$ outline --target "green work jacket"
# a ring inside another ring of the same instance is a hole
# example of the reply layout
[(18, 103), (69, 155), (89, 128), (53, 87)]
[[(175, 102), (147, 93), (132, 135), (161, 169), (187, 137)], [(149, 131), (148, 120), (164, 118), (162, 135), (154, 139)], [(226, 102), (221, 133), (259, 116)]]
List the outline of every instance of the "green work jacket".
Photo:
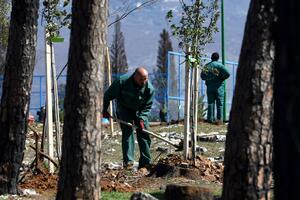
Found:
[(119, 78), (115, 80), (104, 94), (103, 105), (103, 111), (107, 110), (109, 105), (109, 101), (116, 99), (117, 101), (117, 107), (123, 110), (125, 109), (136, 113), (136, 116), (138, 119), (146, 121), (150, 112), (153, 102), (154, 93), (154, 89), (152, 85), (149, 80), (143, 87), (140, 87), (135, 83), (133, 75), (129, 76), (128, 75), (124, 75)]
[(201, 77), (203, 81), (204, 79), (208, 90), (214, 90), (219, 89), (222, 85), (223, 87), (224, 82), (230, 75), (227, 69), (219, 62), (215, 61), (211, 61), (205, 65), (201, 73)]

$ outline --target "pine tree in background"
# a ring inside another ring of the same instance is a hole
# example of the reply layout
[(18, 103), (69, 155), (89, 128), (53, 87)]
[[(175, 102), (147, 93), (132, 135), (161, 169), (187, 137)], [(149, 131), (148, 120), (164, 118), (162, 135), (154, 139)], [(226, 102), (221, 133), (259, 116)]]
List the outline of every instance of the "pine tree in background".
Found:
[(167, 88), (167, 55), (168, 51), (172, 51), (173, 50), (172, 45), (169, 34), (164, 28), (160, 36), (157, 59), (156, 69), (154, 69), (154, 78), (153, 83), (156, 90), (156, 93), (157, 101), (161, 104), (162, 110), (165, 103), (165, 92)]
[[(123, 34), (121, 31), (121, 22), (119, 21), (115, 23), (115, 32), (113, 36), (113, 40), (112, 45), (110, 51), (111, 64), (112, 68), (112, 73), (115, 74), (122, 74), (127, 73), (128, 69), (128, 65), (127, 60), (125, 49), (125, 42)], [(116, 18), (116, 22), (120, 18), (118, 15)]]

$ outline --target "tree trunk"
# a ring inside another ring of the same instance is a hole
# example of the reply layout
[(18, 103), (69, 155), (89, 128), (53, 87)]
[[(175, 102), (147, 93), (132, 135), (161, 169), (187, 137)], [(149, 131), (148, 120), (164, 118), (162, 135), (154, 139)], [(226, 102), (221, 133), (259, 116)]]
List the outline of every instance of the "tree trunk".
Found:
[(300, 2), (295, 0), (293, 1), (277, 1), (275, 10), (278, 14), (278, 22), (275, 28), (276, 38), (276, 53), (275, 76), (275, 83), (274, 92), (275, 96), (274, 103), (274, 156), (275, 199), (299, 199), (300, 161), (300, 125), (299, 120), (300, 106), (300, 58), (299, 41), (300, 29), (298, 25), (300, 18), (299, 8)]
[(27, 129), (27, 121), (29, 110), (31, 89), (33, 73), (35, 62), (36, 45), (38, 12), (39, 4), (39, 0), (26, 1), (28, 0), (13, 0), (9, 33), (9, 37), (3, 87), (3, 92), (1, 100), (0, 125), (0, 194), (10, 193), (13, 194), (17, 193), (17, 181), (19, 173), (19, 169), (22, 163), (24, 149)]
[(65, 117), (62, 153), (62, 160), (57, 195), (56, 199), (61, 199), (65, 200), (72, 199), (99, 199), (100, 195), (101, 133), (101, 118), (100, 114), (102, 105), (103, 87), (103, 77), (105, 58), (107, 26), (107, 8), (108, 4), (107, 0), (101, 1), (93, 0), (89, 1), (83, 0), (72, 1), (72, 19), (69, 58), (68, 62), (69, 64), (67, 76), (66, 96), (64, 103)]
[(270, 186), (272, 179), (272, 136), (273, 114), (273, 104), (274, 48), (274, 41), (272, 38), (272, 26), (275, 19), (274, 6), (274, 0), (252, 0), (249, 9), (237, 75), (237, 82), (234, 95), (226, 143), (223, 194), (223, 200), (235, 199), (239, 200), (244, 199), (270, 199)]

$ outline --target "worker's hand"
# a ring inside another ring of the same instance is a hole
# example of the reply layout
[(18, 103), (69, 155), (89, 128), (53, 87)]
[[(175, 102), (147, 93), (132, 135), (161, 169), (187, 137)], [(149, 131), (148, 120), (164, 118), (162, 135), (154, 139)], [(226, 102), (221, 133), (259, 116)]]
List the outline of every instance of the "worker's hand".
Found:
[(142, 120), (140, 120), (139, 123), (139, 128), (144, 129), (145, 129), (144, 121)]
[(105, 111), (102, 113), (102, 117), (105, 118), (109, 119), (111, 116), (109, 112)]

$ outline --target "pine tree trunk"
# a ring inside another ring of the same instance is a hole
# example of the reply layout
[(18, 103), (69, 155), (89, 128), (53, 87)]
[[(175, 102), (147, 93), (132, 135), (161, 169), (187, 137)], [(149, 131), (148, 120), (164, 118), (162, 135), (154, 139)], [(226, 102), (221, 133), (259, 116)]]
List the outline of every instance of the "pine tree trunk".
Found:
[(27, 128), (27, 120), (29, 111), (31, 87), (35, 62), (36, 45), (38, 12), (39, 4), (39, 0), (26, 1), (28, 0), (14, 0), (12, 3), (12, 8), (10, 25), (8, 46), (4, 78), (2, 98), (1, 97), (0, 128), (0, 194), (4, 194), (8, 193), (13, 194), (17, 193), (17, 181), (19, 174), (19, 170), (22, 164)]
[(274, 53), (274, 42), (272, 38), (272, 26), (275, 19), (274, 8), (274, 0), (252, 0), (249, 9), (242, 48), (237, 75), (237, 82), (234, 95), (226, 143), (223, 194), (223, 200), (260, 199), (270, 199), (270, 186), (272, 179), (272, 136), (273, 114), (273, 99)]
[(293, 1), (277, 1), (276, 10), (278, 14), (278, 22), (274, 31), (277, 34), (276, 39), (276, 53), (275, 76), (275, 85), (274, 92), (275, 96), (274, 103), (274, 156), (275, 199), (299, 199), (300, 162), (300, 120), (299, 122), (300, 104), (300, 54), (299, 45), (300, 39), (299, 37), (300, 33), (299, 22), (300, 18), (299, 11), (300, 2), (295, 0)]
[(62, 153), (62, 160), (58, 188), (57, 199), (61, 199), (65, 200), (72, 199), (99, 199), (100, 195), (101, 133), (101, 121), (100, 110), (102, 106), (103, 86), (103, 77), (106, 45), (107, 23), (107, 7), (108, 3), (106, 0), (102, 1), (93, 0), (89, 1), (83, 0), (72, 1), (72, 18), (68, 72), (67, 77), (66, 95), (64, 105), (65, 110), (64, 129)]

